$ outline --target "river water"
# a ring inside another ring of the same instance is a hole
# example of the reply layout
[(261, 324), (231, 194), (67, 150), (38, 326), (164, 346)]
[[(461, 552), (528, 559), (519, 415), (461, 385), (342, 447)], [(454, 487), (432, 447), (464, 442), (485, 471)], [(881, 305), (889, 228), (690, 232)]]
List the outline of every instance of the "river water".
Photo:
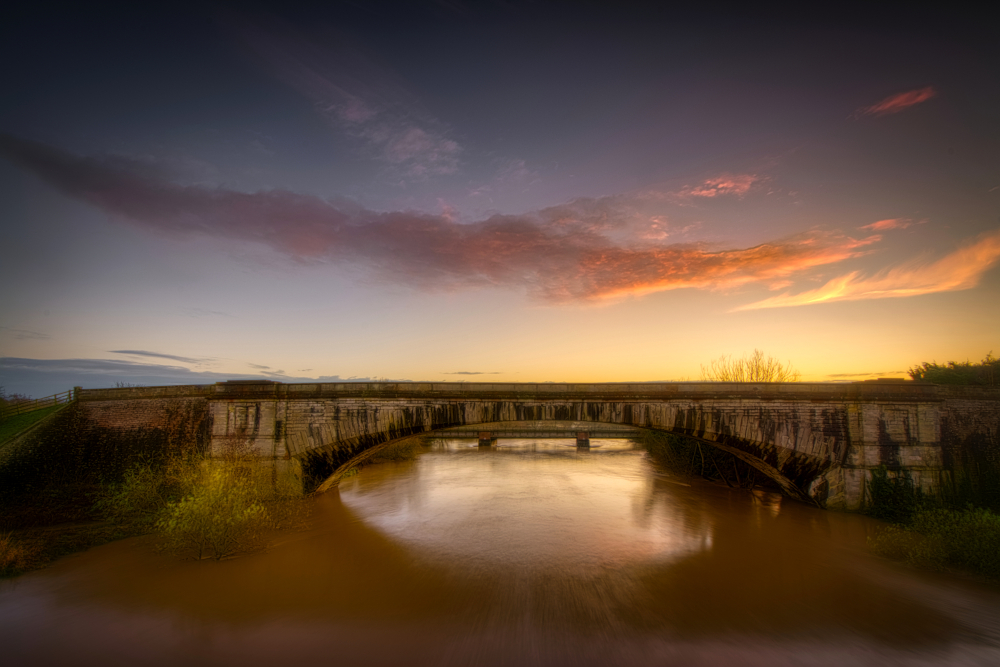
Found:
[(309, 529), (281, 534), (268, 552), (222, 562), (189, 562), (153, 552), (148, 538), (125, 540), (62, 559), (48, 568), (0, 584), (0, 663), (12, 665), (546, 665), (1000, 665), (1000, 588), (955, 576), (921, 573), (869, 556), (864, 544), (878, 523), (861, 516), (820, 511), (763, 491), (752, 493), (665, 474), (627, 441), (596, 439), (588, 452), (565, 440), (501, 440), (498, 447), (483, 450), (470, 440), (436, 440), (412, 461), (371, 465), (316, 501)]

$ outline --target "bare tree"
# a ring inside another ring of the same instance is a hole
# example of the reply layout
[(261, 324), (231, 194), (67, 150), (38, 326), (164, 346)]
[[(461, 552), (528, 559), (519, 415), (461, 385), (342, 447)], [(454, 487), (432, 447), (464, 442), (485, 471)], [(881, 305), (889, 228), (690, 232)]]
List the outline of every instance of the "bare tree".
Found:
[(706, 381), (721, 382), (797, 382), (801, 374), (791, 366), (790, 362), (782, 363), (770, 356), (766, 356), (762, 351), (755, 349), (751, 354), (735, 359), (728, 355), (724, 355), (715, 360), (711, 361), (708, 367), (702, 366), (702, 379)]

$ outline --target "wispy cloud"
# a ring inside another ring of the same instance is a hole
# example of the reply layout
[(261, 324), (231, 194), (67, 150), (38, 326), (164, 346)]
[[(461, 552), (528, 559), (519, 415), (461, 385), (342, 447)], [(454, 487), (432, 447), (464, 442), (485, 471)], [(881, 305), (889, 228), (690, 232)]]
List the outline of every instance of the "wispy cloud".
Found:
[(184, 314), (190, 317), (196, 318), (213, 317), (217, 317), (234, 318), (235, 316), (225, 312), (195, 307), (187, 307), (180, 309)]
[(743, 310), (795, 306), (838, 301), (906, 297), (927, 294), (968, 289), (976, 286), (984, 272), (996, 265), (1000, 258), (1000, 231), (995, 231), (981, 236), (964, 247), (934, 262), (913, 262), (881, 272), (872, 276), (866, 276), (857, 271), (832, 279), (820, 288), (797, 294), (784, 294), (740, 307), (734, 310)]
[(110, 353), (134, 356), (159, 358), (182, 362), (182, 363), (197, 364), (204, 363), (208, 359), (200, 359), (140, 350), (115, 350), (108, 353)]
[(0, 327), (0, 331), (6, 332), (16, 340), (46, 340), (51, 339), (49, 335), (41, 332), (7, 327)]
[(686, 198), (696, 197), (701, 198), (711, 198), (726, 195), (742, 197), (756, 184), (763, 180), (760, 176), (753, 174), (723, 174), (716, 177), (710, 178), (698, 184), (687, 186), (676, 192), (672, 193), (675, 197)]
[(636, 230), (649, 230), (649, 220), (641, 218), (626, 196), (585, 199), (520, 215), (496, 215), (471, 223), (461, 223), (446, 215), (407, 211), (375, 212), (348, 201), (330, 200), (279, 189), (252, 193), (192, 185), (182, 185), (131, 170), (125, 163), (74, 155), (34, 142), (0, 135), (0, 153), (33, 172), (60, 191), (142, 227), (168, 233), (203, 233), (239, 241), (258, 242), (298, 260), (361, 266), (374, 279), (430, 290), (446, 290), (474, 286), (498, 286), (524, 289), (536, 298), (552, 302), (590, 301), (679, 288), (722, 289), (759, 281), (772, 283), (803, 270), (858, 256), (881, 237), (874, 235), (858, 239), (835, 232), (814, 231), (749, 248), (718, 250), (704, 244), (663, 244), (636, 234)]
[(868, 225), (859, 227), (858, 229), (873, 231), (884, 231), (896, 229), (905, 229), (909, 227), (914, 223), (911, 219), (895, 218), (893, 219), (886, 219), (877, 221)]
[(351, 48), (343, 37), (331, 42), (339, 44), (336, 49), (318, 45), (304, 35), (273, 22), (266, 28), (254, 22), (233, 17), (229, 23), (247, 46), (279, 80), (312, 102), (316, 111), (340, 131), (359, 140), (370, 154), (414, 179), (457, 172), (462, 149), (458, 142), (449, 137), (447, 128), (424, 109), (416, 99), (393, 81), (393, 77), (374, 64), (357, 49)]
[(493, 372), (471, 371), (459, 371), (457, 372), (445, 372), (442, 374), (449, 375), (470, 375), (468, 376), (477, 375), (502, 374), (499, 372)]
[(858, 109), (854, 114), (854, 118), (870, 115), (880, 116), (897, 113), (935, 97), (937, 93), (933, 87), (927, 87), (890, 96), (873, 105)]

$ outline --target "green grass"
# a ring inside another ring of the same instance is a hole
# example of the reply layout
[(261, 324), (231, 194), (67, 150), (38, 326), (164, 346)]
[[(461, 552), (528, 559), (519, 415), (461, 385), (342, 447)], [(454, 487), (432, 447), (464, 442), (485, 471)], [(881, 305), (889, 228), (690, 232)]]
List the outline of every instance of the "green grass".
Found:
[(19, 415), (15, 415), (0, 422), (0, 445), (46, 417), (52, 414), (65, 405), (56, 405)]

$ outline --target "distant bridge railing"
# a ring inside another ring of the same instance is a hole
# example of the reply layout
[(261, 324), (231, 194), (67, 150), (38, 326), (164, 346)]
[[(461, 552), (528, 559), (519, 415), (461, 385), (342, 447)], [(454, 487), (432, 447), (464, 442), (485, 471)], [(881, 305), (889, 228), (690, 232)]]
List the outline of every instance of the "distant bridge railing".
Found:
[(66, 391), (42, 398), (13, 402), (0, 406), (0, 422), (14, 416), (31, 412), (38, 410), (69, 403), (75, 399), (73, 390)]

